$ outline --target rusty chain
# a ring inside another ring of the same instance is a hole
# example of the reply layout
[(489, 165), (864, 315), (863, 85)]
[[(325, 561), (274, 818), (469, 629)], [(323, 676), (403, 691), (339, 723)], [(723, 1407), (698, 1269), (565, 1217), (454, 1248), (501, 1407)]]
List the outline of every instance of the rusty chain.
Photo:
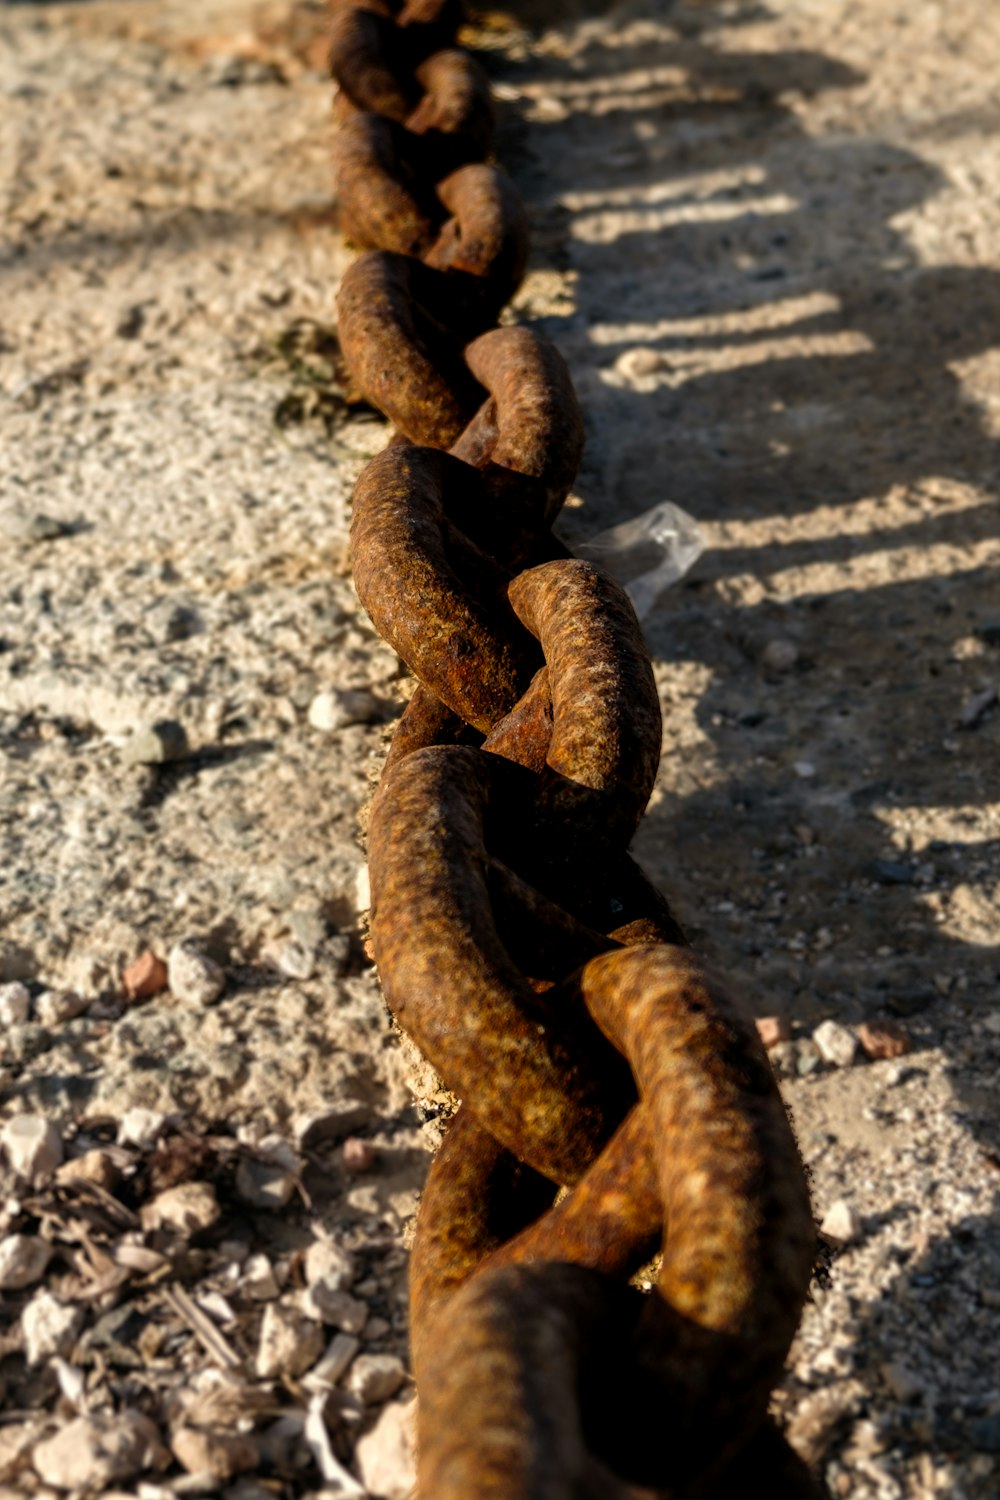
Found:
[[(425, 1500), (729, 1495), (736, 1485), (780, 1497), (815, 1495), (814, 1482), (766, 1414), (801, 1313), (814, 1259), (814, 1234), (805, 1178), (787, 1117), (748, 1010), (689, 948), (666, 903), (626, 853), (653, 786), (660, 750), (660, 711), (649, 659), (627, 595), (600, 569), (570, 557), (549, 529), (573, 483), (582, 453), (583, 423), (569, 373), (556, 348), (527, 328), (494, 326), (525, 272), (528, 238), (525, 208), (508, 178), (489, 160), (493, 120), (487, 77), (455, 39), (463, 20), (457, 0), (333, 0), (331, 67), (337, 86), (335, 174), (342, 226), (363, 252), (344, 277), (337, 302), (340, 343), (358, 385), (398, 428), (391, 445), (362, 473), (353, 502), (352, 555), (357, 590), (374, 623), (417, 678), (372, 808), (369, 835), (373, 950), (389, 1007), (462, 1102), (428, 1177), (412, 1253), (411, 1328), (418, 1397), (418, 1487)], [(643, 1295), (631, 1280), (659, 1252), (654, 1291)]]

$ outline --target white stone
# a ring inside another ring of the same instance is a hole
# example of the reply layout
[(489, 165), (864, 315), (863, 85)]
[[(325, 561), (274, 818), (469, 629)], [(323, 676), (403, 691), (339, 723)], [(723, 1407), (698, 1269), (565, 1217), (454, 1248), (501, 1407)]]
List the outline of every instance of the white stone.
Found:
[(416, 1465), (415, 1402), (392, 1401), (385, 1407), (372, 1429), (358, 1441), (355, 1453), (356, 1465), (366, 1491), (385, 1500), (409, 1500), (416, 1485)]
[(149, 1468), (164, 1468), (169, 1461), (169, 1454), (162, 1444), (158, 1430), (150, 1419), (135, 1410), (117, 1415), (99, 1415), (81, 1416), (63, 1426), (55, 1436), (37, 1445), (32, 1454), (34, 1468), (42, 1480), (58, 1489), (92, 1491), (113, 1483), (127, 1480)]
[(54, 1125), (42, 1116), (29, 1114), (12, 1116), (3, 1127), (0, 1137), (9, 1165), (17, 1176), (33, 1182), (49, 1177), (61, 1163), (63, 1156), (62, 1140)]
[(346, 1388), (365, 1405), (375, 1404), (386, 1400), (395, 1394), (406, 1379), (406, 1369), (401, 1360), (395, 1355), (366, 1353), (359, 1356), (353, 1363), (346, 1380)]
[(854, 1210), (846, 1200), (840, 1199), (834, 1201), (829, 1207), (820, 1224), (820, 1232), (829, 1238), (845, 1243), (854, 1242), (860, 1235), (860, 1221)]
[(55, 1356), (67, 1355), (75, 1343), (84, 1322), (84, 1311), (79, 1307), (65, 1304), (46, 1290), (37, 1293), (21, 1314), (21, 1327), (25, 1342), (25, 1350), (28, 1363), (34, 1365)]
[(26, 1022), (30, 1011), (30, 994), (24, 983), (12, 982), (0, 985), (0, 1027), (4, 1028)]
[(221, 996), (226, 982), (224, 970), (213, 960), (188, 939), (177, 944), (170, 950), (167, 961), (169, 990), (178, 999), (206, 1005), (211, 1004)]
[(124, 1145), (132, 1145), (143, 1151), (148, 1151), (152, 1149), (163, 1132), (167, 1121), (165, 1113), (137, 1106), (126, 1111), (119, 1125), (118, 1143)]
[(22, 1289), (38, 1281), (43, 1274), (53, 1253), (52, 1246), (37, 1236), (14, 1234), (0, 1241), (0, 1291)]
[(379, 713), (379, 705), (372, 693), (366, 689), (324, 690), (313, 698), (308, 711), (308, 720), (311, 726), (323, 732), (331, 732), (352, 724), (371, 722)]
[(267, 1379), (286, 1374), (294, 1377), (305, 1373), (318, 1359), (324, 1347), (325, 1339), (321, 1325), (305, 1317), (298, 1308), (284, 1303), (271, 1302), (267, 1304), (261, 1326), (256, 1365), (258, 1378)]
[(827, 1063), (839, 1067), (847, 1067), (853, 1063), (857, 1052), (858, 1042), (856, 1035), (851, 1029), (833, 1020), (826, 1020), (815, 1029), (812, 1038), (821, 1056)]

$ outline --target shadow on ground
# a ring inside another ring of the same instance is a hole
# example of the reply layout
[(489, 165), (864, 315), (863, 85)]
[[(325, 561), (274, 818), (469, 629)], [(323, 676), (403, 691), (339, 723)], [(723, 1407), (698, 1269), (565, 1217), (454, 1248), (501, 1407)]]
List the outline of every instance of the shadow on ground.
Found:
[[(667, 710), (665, 775), (635, 847), (647, 870), (676, 899), (697, 945), (742, 977), (762, 1013), (785, 1007), (798, 1022), (903, 1017), (919, 1046), (941, 1047), (948, 1059), (956, 1113), (981, 1141), (984, 1180), (1000, 1163), (1000, 1116), (993, 1093), (999, 1038), (978, 1024), (995, 1012), (1000, 966), (1000, 848), (996, 819), (1000, 726), (996, 703), (974, 714), (976, 695), (1000, 678), (1000, 447), (987, 411), (965, 393), (964, 371), (1000, 347), (1000, 274), (988, 268), (923, 263), (907, 235), (907, 218), (947, 187), (940, 169), (913, 150), (859, 133), (806, 134), (790, 101), (865, 81), (840, 62), (817, 53), (734, 51), (731, 8), (725, 51), (717, 46), (709, 7), (619, 7), (622, 23), (652, 16), (674, 29), (627, 43), (600, 30), (568, 57), (546, 58), (554, 120), (531, 125), (543, 166), (533, 207), (543, 225), (564, 214), (576, 283), (573, 313), (549, 320), (549, 333), (568, 354), (592, 424), (578, 511), (569, 513), (567, 533), (580, 538), (668, 498), (710, 524), (721, 540), (646, 625), (661, 681), (685, 664), (697, 668), (696, 735), (678, 738)], [(858, 1310), (858, 1342), (867, 1369), (898, 1358), (899, 1317), (912, 1329), (909, 1356), (938, 1370), (935, 1391), (914, 1398), (904, 1443), (936, 1454), (1000, 1447), (1000, 1419), (986, 1354), (969, 1389), (969, 1349), (990, 1349), (998, 1320), (977, 1301), (980, 1284), (1000, 1285), (999, 1218), (975, 1215), (921, 1253), (901, 1252), (899, 1274), (886, 1296)], [(793, 664), (769, 670), (775, 640)], [(767, 12), (749, 5), (740, 14), (749, 24)]]

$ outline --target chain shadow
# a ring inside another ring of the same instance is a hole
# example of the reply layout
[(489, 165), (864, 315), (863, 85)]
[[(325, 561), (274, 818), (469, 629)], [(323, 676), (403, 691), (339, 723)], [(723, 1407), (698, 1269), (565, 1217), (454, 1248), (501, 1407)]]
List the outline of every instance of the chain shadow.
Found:
[[(725, 51), (715, 42), (713, 10), (650, 4), (616, 9), (617, 33), (590, 20), (579, 44), (546, 61), (553, 119), (531, 124), (541, 162), (532, 203), (539, 218), (562, 214), (575, 278), (573, 312), (541, 321), (567, 355), (592, 428), (576, 511), (568, 512), (564, 533), (572, 543), (668, 498), (714, 526), (721, 541), (645, 626), (655, 664), (668, 692), (682, 663), (700, 684), (691, 726), (666, 724), (671, 776), (651, 805), (634, 850), (651, 876), (674, 897), (698, 947), (741, 976), (762, 1014), (780, 1003), (808, 1030), (821, 1019), (904, 1018), (918, 1046), (943, 1050), (956, 1114), (980, 1143), (987, 1197), (1000, 1155), (1000, 1117), (993, 1091), (1000, 1041), (987, 1027), (1000, 977), (1000, 840), (988, 809), (996, 800), (1000, 712), (967, 707), (997, 670), (998, 595), (1000, 443), (987, 411), (967, 393), (966, 375), (1000, 348), (1000, 273), (970, 265), (926, 265), (908, 235), (909, 216), (947, 188), (940, 169), (909, 146), (856, 134), (808, 135), (789, 100), (864, 81), (838, 60), (800, 51), (761, 53), (734, 48), (730, 7)], [(856, 1373), (885, 1417), (885, 1444), (906, 1459), (1000, 1452), (1000, 1418), (988, 1355), (1000, 1317), (967, 1288), (1000, 1284), (999, 1213), (964, 1215), (947, 1235), (917, 1250), (901, 1242), (898, 1276), (856, 1312)], [(880, 1369), (900, 1358), (900, 1327), (911, 1366), (935, 1371), (911, 1397), (886, 1397)], [(639, 16), (647, 23), (630, 45), (626, 29)], [(748, 5), (736, 18), (751, 22), (767, 12)]]

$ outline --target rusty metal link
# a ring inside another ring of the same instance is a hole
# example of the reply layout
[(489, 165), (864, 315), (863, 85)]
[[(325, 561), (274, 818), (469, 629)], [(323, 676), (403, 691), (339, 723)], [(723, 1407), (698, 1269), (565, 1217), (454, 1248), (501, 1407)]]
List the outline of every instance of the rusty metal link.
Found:
[[(471, 163), (435, 181), (435, 160), (429, 159), (425, 139), (388, 118), (362, 111), (345, 121), (336, 139), (334, 153), (334, 182), (342, 217), (356, 243), (367, 249), (381, 249), (418, 257), (435, 269), (462, 273), (479, 281), (478, 294), (483, 301), (488, 296), (493, 318), (514, 293), (523, 277), (528, 247), (528, 228), (522, 202), (505, 175), (493, 166)], [(466, 298), (477, 294), (474, 283), (455, 283)]]
[(342, 120), (361, 110), (371, 112), (403, 125), (412, 134), (423, 138), (425, 159), (435, 161), (437, 179), (466, 163), (484, 160), (490, 151), (494, 122), (489, 86), (484, 72), (464, 50), (439, 44), (448, 33), (447, 12), (427, 22), (414, 19), (408, 24), (398, 24), (382, 5), (365, 7), (347, 6), (335, 10), (331, 27), (331, 70), (339, 88), (335, 110)]
[[(373, 946), (383, 990), (394, 1013), (462, 1102), (431, 1170), (421, 1204), (411, 1268), (412, 1344), (419, 1396), (419, 1491), (424, 1500), (719, 1500), (747, 1484), (781, 1500), (815, 1496), (813, 1481), (766, 1414), (794, 1333), (812, 1270), (814, 1235), (805, 1178), (782, 1102), (748, 1010), (691, 951), (667, 904), (626, 852), (652, 790), (660, 753), (660, 711), (650, 662), (628, 597), (601, 569), (571, 558), (550, 530), (579, 469), (584, 427), (568, 371), (554, 347), (524, 327), (492, 327), (525, 271), (526, 214), (510, 182), (488, 161), (493, 119), (484, 74), (454, 42), (461, 21), (453, 0), (334, 0), (332, 69), (340, 87), (335, 171), (343, 227), (365, 252), (345, 275), (337, 301), (341, 344), (356, 381), (399, 431), (361, 476), (354, 497), (352, 556), (359, 598), (418, 684), (394, 737), (368, 827)], [(652, 1291), (628, 1284), (656, 1256)]]

